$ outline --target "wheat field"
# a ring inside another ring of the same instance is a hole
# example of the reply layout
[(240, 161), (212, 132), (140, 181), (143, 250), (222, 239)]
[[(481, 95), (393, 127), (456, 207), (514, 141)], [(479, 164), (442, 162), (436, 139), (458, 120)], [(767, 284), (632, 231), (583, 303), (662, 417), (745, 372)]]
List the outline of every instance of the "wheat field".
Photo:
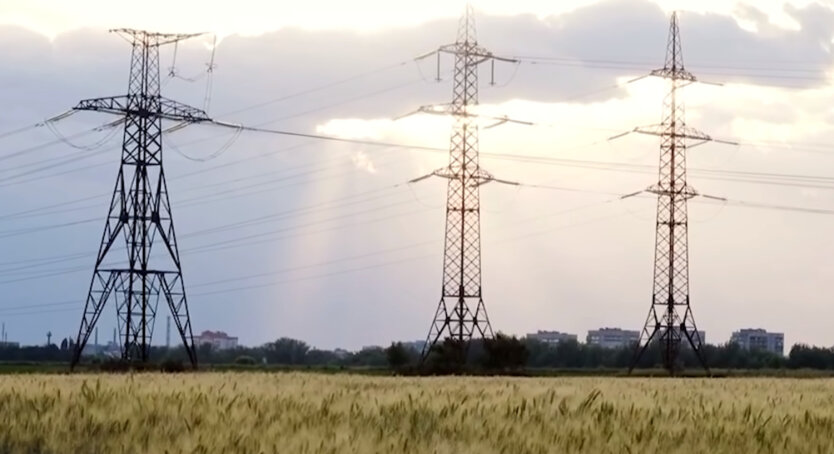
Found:
[(760, 453), (773, 452), (834, 453), (834, 379), (796, 379), (494, 378), (475, 377), (409, 378), (297, 373), (201, 373), (174, 375), (152, 374), (118, 375), (34, 375), (0, 376), (0, 452), (5, 453), (548, 453)]

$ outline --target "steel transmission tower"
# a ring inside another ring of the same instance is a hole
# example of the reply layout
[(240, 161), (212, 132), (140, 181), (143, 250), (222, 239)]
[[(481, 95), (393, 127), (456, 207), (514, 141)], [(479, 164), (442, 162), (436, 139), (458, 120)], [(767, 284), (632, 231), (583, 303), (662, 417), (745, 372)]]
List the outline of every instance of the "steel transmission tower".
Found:
[[(473, 9), (468, 3), (460, 21), (456, 43), (442, 46), (437, 50), (418, 58), (418, 60), (436, 54), (439, 62), (440, 53), (452, 54), (455, 60), (453, 94), (453, 101), (439, 109), (432, 107), (421, 107), (420, 112), (450, 114), (454, 120), (450, 144), (449, 165), (413, 181), (418, 181), (429, 176), (436, 176), (448, 179), (442, 293), (421, 355), (424, 360), (433, 348), (444, 336), (465, 346), (473, 336), (492, 337), (493, 333), (483, 299), (481, 276), (480, 209), (480, 186), (492, 181), (510, 183), (495, 178), (479, 166), (477, 114), (470, 109), (478, 104), (478, 66), (489, 61), (494, 66), (495, 60), (511, 62), (515, 60), (495, 56), (477, 43)], [(509, 121), (502, 117), (501, 122)]]
[[(677, 96), (678, 90), (697, 81), (696, 77), (684, 68), (677, 14), (672, 13), (664, 68), (652, 71), (649, 75), (663, 78), (668, 81), (669, 90), (664, 100), (664, 111), (661, 125), (634, 128), (633, 132), (660, 136), (660, 154), (658, 182), (645, 191), (657, 195), (656, 242), (652, 302), (629, 371), (633, 370), (647, 348), (655, 342), (661, 346), (664, 366), (671, 373), (676, 372), (682, 341), (686, 341), (704, 368), (709, 371), (703, 352), (703, 340), (696, 326), (690, 302), (689, 282), (688, 229), (687, 203), (689, 199), (701, 195), (688, 185), (686, 175), (686, 154), (688, 149), (713, 140), (710, 136), (687, 126), (684, 117), (684, 104)], [(715, 142), (732, 143), (715, 139)]]
[(162, 159), (162, 121), (167, 120), (188, 123), (211, 121), (204, 111), (165, 98), (160, 95), (159, 47), (196, 36), (192, 34), (164, 34), (128, 29), (113, 30), (132, 43), (131, 70), (127, 95), (83, 100), (73, 109), (117, 114), (123, 117), (124, 131), (121, 162), (78, 334), (71, 368), (79, 362), (81, 353), (105, 306), (112, 300), (116, 309), (122, 348), (122, 360), (147, 363), (159, 301), (168, 306), (192, 366), (196, 368), (197, 361), (178, 248)]

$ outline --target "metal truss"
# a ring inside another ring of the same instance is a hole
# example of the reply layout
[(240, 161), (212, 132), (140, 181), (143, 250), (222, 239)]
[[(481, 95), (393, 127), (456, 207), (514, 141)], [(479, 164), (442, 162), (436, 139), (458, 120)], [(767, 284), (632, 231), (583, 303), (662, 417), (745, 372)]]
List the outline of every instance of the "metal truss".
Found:
[(211, 121), (204, 111), (161, 97), (160, 92), (159, 47), (196, 35), (163, 34), (134, 30), (115, 30), (132, 44), (131, 68), (127, 95), (81, 101), (74, 110), (103, 112), (124, 116), (124, 131), (121, 164), (116, 181), (71, 362), (72, 369), (80, 360), (81, 354), (104, 308), (111, 303), (116, 308), (122, 359), (129, 362), (147, 362), (159, 303), (169, 309), (192, 366), (197, 368), (197, 359), (168, 190), (162, 160), (162, 120), (170, 120), (188, 123)]

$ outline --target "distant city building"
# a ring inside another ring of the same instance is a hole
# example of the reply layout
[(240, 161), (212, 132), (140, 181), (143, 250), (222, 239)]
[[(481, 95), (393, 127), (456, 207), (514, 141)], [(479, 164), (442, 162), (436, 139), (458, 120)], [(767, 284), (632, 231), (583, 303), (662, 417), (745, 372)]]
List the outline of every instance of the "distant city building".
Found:
[(746, 350), (763, 350), (772, 352), (780, 355), (784, 355), (784, 334), (768, 332), (763, 329), (742, 329), (731, 334), (730, 342), (737, 344)]
[(624, 330), (617, 328), (600, 328), (602, 329), (588, 331), (586, 342), (591, 345), (597, 345), (606, 348), (610, 348), (614, 349), (632, 345), (639, 341), (640, 335), (639, 331)]
[(101, 354), (105, 346), (92, 343), (87, 343), (84, 347), (82, 351), (82, 355), (87, 356), (97, 356)]
[(337, 358), (341, 359), (345, 359), (352, 354), (348, 351), (344, 349), (338, 348), (336, 348), (333, 352)]
[(222, 331), (207, 331), (202, 332), (199, 336), (194, 336), (194, 344), (199, 347), (201, 345), (211, 345), (214, 350), (220, 350), (235, 349), (238, 345), (238, 338), (229, 336), (228, 334)]
[(82, 355), (87, 356), (104, 356), (115, 357), (119, 356), (121, 352), (121, 348), (119, 344), (111, 341), (104, 345), (90, 343), (86, 344), (82, 351)]
[(557, 344), (561, 342), (570, 341), (576, 342), (578, 340), (578, 336), (574, 334), (564, 333), (556, 331), (547, 331), (539, 330), (535, 333), (530, 333), (525, 336), (529, 339), (534, 339), (547, 344)]

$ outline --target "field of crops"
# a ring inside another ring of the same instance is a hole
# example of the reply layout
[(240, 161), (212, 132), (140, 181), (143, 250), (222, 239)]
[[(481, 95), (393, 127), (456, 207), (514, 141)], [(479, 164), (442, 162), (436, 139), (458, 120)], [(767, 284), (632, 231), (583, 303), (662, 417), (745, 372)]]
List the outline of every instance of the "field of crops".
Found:
[(753, 379), (529, 378), (400, 378), (294, 373), (206, 373), (190, 375), (32, 375), (0, 376), (0, 453), (274, 453), (534, 453), (589, 452), (756, 453), (773, 452), (834, 453), (834, 381), (827, 379)]

